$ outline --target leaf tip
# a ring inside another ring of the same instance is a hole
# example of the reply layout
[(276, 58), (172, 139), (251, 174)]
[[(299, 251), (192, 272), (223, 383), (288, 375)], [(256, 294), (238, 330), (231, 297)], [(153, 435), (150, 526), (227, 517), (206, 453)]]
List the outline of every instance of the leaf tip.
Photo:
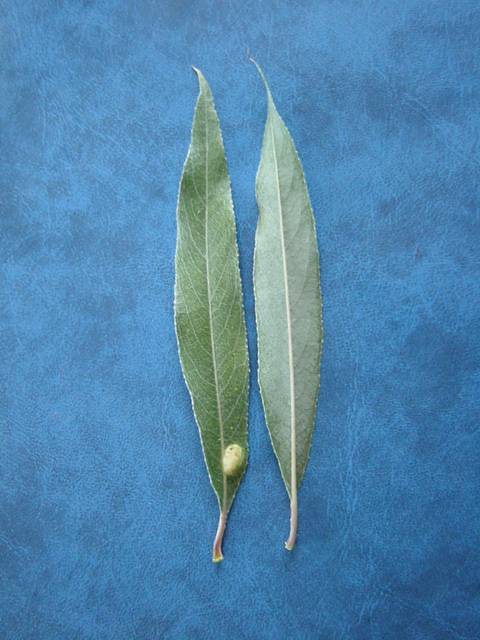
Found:
[(267, 95), (269, 105), (274, 103), (273, 102), (273, 101), (270, 89), (264, 73), (262, 69), (255, 59), (251, 56), (250, 55), (250, 60), (255, 66), (264, 84)]
[(249, 59), (255, 66), (263, 81), (265, 82), (265, 76), (260, 66), (252, 55), (249, 55)]
[(200, 69), (192, 65), (192, 69), (196, 75), (199, 84), (199, 88), (200, 94), (206, 94), (207, 96), (210, 95), (210, 89), (205, 77)]

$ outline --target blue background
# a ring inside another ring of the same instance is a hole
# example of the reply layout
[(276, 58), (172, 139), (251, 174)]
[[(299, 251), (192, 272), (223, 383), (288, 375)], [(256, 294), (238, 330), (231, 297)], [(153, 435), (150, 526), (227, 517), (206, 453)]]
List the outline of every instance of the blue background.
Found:
[[(475, 0), (415, 0), (290, 2), (139, 0), (135, 2), (1, 1), (1, 263), (0, 638), (10, 640), (270, 639), (470, 640), (480, 637), (479, 529), (480, 238), (479, 189), (480, 4)], [(177, 186), (187, 150), (197, 86), (190, 64), (201, 67), (212, 87), (223, 129), (236, 209), (251, 359), (250, 466), (231, 513), (222, 566), (209, 561), (217, 513), (177, 355), (172, 313)], [(288, 527), (288, 502), (268, 439), (258, 394), (252, 282), (252, 251), (257, 214), (253, 187), (265, 117), (265, 95), (247, 50), (264, 66), (277, 103), (301, 154), (317, 220), (324, 300), (325, 342), (318, 418), (310, 462), (301, 492), (299, 545), (291, 555), (282, 550)]]

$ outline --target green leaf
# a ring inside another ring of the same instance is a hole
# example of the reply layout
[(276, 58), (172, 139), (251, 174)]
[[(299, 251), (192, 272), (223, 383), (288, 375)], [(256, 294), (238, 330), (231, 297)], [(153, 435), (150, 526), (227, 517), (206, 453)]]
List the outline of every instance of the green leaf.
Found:
[(199, 70), (194, 69), (198, 77), (200, 91), (195, 109), (190, 146), (181, 178), (177, 210), (177, 227), (175, 302), (175, 323), (182, 370), (189, 390), (211, 484), (217, 496), (220, 510), (219, 523), (213, 549), (213, 561), (223, 560), (221, 544), (229, 510), (245, 469), (247, 453), (248, 358), (235, 225), (230, 185), (219, 122), (209, 86)]
[(254, 267), (255, 304), (258, 336), (259, 370), (259, 381), (268, 430), (291, 503), (290, 534), (285, 546), (291, 551), (295, 543), (298, 517), (297, 491), (303, 477), (308, 458), (315, 419), (319, 384), (322, 343), (322, 316), (318, 252), (315, 225), (302, 167), (289, 132), (278, 114), (263, 72), (256, 65), (266, 87), (268, 103), (268, 112), (256, 185), (256, 192), (259, 216), (255, 242)]

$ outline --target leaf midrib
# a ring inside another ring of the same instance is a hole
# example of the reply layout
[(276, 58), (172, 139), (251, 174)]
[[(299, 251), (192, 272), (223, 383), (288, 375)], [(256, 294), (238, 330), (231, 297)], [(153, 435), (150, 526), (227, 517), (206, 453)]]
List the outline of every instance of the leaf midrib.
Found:
[(288, 269), (284, 234), (283, 215), (283, 208), (281, 198), (280, 182), (274, 132), (272, 119), (270, 116), (270, 131), (272, 139), (272, 146), (276, 180), (279, 217), (280, 234), (282, 257), (283, 272), (285, 284), (285, 299), (287, 323), (288, 354), (289, 362), (290, 394), (291, 416), (291, 461), (290, 496), (292, 500), (296, 498), (297, 485), (296, 468), (296, 418), (295, 395), (295, 377), (293, 359), (293, 347), (292, 330), (288, 276)]
[(212, 305), (211, 303), (212, 297), (210, 279), (209, 249), (208, 234), (208, 223), (209, 219), (208, 202), (209, 195), (208, 190), (208, 178), (209, 174), (208, 167), (208, 126), (207, 101), (204, 95), (203, 99), (204, 104), (205, 144), (205, 248), (206, 270), (207, 292), (208, 307), (213, 369), (216, 395), (217, 413), (219, 424), (221, 453), (220, 454), (220, 468), (222, 472), (223, 491), (221, 511), (226, 514), (227, 500), (227, 486), (226, 477), (222, 467), (222, 456), (225, 448), (224, 443), (224, 437), (223, 420), (219, 387), (218, 375), (213, 327)]

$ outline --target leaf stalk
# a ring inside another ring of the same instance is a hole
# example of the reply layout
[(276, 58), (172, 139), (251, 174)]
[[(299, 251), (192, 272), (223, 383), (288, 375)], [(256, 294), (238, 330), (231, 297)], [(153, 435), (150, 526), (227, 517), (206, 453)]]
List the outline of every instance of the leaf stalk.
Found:
[(292, 496), (290, 505), (291, 505), (290, 529), (289, 536), (285, 544), (285, 548), (290, 551), (292, 551), (295, 545), (297, 533), (298, 521), (298, 507), (297, 496), (296, 491)]
[(213, 545), (212, 560), (215, 563), (221, 562), (223, 560), (222, 547), (222, 543), (223, 537), (225, 530), (227, 518), (227, 512), (221, 511), (220, 513), (218, 525), (216, 534)]

